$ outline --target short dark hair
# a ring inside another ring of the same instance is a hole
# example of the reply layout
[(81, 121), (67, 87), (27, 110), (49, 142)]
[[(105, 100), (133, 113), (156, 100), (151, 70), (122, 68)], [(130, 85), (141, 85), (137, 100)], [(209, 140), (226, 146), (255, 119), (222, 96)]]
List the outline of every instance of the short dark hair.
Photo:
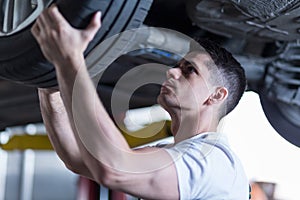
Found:
[(213, 77), (212, 76), (213, 82), (223, 84), (223, 86), (227, 88), (228, 92), (228, 96), (223, 107), (220, 118), (223, 117), (229, 113), (236, 107), (240, 100), (246, 88), (246, 78), (244, 69), (238, 61), (234, 58), (232, 54), (218, 44), (210, 40), (204, 39), (197, 39), (196, 41), (203, 47), (210, 56), (213, 61), (214, 66), (209, 69), (217, 70), (210, 74), (218, 75)]

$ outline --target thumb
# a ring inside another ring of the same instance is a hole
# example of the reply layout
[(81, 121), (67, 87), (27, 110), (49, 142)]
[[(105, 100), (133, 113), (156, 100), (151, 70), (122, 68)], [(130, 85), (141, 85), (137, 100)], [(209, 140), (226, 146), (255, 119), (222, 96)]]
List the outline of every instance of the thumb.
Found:
[(90, 41), (92, 40), (97, 32), (101, 26), (101, 12), (99, 11), (95, 13), (88, 26), (84, 29), (84, 33), (85, 35), (89, 40)]

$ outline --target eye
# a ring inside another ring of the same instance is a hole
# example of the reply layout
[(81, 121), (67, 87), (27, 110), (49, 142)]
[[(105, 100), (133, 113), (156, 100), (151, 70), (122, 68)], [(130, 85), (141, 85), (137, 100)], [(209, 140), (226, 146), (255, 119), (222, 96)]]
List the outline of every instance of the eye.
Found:
[(183, 62), (185, 63), (179, 63), (175, 64), (173, 68), (180, 68), (182, 72), (183, 75), (186, 76), (196, 73), (194, 74), (198, 74), (197, 70), (196, 69), (192, 64), (188, 62)]
[(180, 63), (176, 63), (173, 67), (174, 68), (179, 68), (180, 67)]
[(182, 72), (184, 76), (186, 76), (191, 75), (195, 73), (196, 74), (198, 74), (194, 66), (192, 65), (188, 65), (184, 67), (183, 66)]
[(196, 69), (192, 66), (187, 66), (186, 69), (187, 72), (190, 73), (195, 73), (196, 71)]

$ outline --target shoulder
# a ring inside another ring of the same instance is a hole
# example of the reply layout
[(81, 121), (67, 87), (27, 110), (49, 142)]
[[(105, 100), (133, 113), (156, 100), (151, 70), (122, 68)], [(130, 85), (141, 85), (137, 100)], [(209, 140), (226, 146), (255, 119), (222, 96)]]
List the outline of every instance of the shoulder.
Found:
[[(180, 195), (182, 199), (206, 198), (206, 195), (223, 195), (229, 194), (234, 195), (236, 188), (243, 192), (243, 188), (248, 189), (248, 182), (241, 164), (238, 158), (229, 147), (225, 136), (215, 133), (207, 133), (209, 134), (199, 135), (177, 144), (172, 147), (165, 149), (172, 157), (175, 163), (178, 175), (178, 179), (180, 191)], [(246, 190), (244, 194), (247, 194)]]

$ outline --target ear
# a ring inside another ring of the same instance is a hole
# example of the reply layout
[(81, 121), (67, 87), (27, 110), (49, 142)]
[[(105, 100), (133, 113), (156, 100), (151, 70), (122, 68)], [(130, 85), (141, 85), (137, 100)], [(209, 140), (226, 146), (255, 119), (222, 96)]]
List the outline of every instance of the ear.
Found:
[(214, 92), (210, 95), (207, 101), (207, 103), (208, 105), (217, 104), (223, 103), (224, 101), (228, 96), (228, 92), (227, 88), (223, 87), (217, 87)]

